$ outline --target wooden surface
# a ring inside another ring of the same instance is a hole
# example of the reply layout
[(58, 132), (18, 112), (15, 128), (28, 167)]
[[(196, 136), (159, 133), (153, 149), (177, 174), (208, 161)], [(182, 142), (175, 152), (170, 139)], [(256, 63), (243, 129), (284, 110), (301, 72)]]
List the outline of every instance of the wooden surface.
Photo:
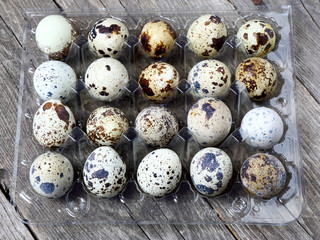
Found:
[[(142, 1), (133, 0), (129, 1), (81, 0), (27, 0), (23, 1), (15, 0), (1, 0), (0, 5), (0, 87), (1, 91), (0, 98), (0, 137), (0, 178), (1, 183), (0, 200), (0, 239), (63, 239), (67, 238), (76, 239), (228, 239), (320, 239), (320, 153), (319, 123), (320, 109), (320, 43), (319, 39), (320, 31), (320, 0), (286, 1), (271, 0), (255, 6), (251, 0), (239, 1), (230, 0), (190, 1), (185, 0), (165, 1)], [(214, 4), (216, 9), (248, 9), (265, 10), (275, 8), (280, 5), (293, 4), (294, 51), (296, 67), (299, 107), (298, 119), (300, 120), (302, 157), (304, 162), (304, 171), (307, 199), (307, 207), (299, 220), (286, 226), (238, 225), (225, 226), (221, 225), (132, 225), (112, 226), (100, 225), (40, 226), (27, 226), (20, 222), (14, 215), (14, 210), (9, 202), (10, 196), (9, 190), (12, 173), (18, 90), (18, 85), (20, 70), (20, 59), (22, 44), (24, 9), (29, 8), (71, 9), (86, 8), (97, 8), (140, 9), (147, 8), (151, 9), (188, 8), (209, 8)]]

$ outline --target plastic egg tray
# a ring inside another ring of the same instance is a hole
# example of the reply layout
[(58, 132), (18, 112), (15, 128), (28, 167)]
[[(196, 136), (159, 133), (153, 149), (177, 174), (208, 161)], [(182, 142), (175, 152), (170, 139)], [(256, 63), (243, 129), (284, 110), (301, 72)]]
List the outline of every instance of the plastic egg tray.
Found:
[[(277, 224), (288, 223), (298, 218), (304, 205), (304, 192), (299, 137), (296, 116), (296, 86), (294, 76), (292, 41), (291, 8), (287, 6), (274, 11), (258, 12), (200, 10), (194, 11), (134, 12), (104, 10), (91, 12), (28, 11), (23, 40), (22, 62), (18, 108), (16, 141), (12, 190), (12, 202), (21, 220), (30, 224), (85, 224), (92, 223), (115, 224), (140, 223), (149, 224), (182, 224), (209, 223)], [(233, 118), (232, 128), (229, 135), (218, 147), (224, 150), (232, 159), (234, 171), (233, 176), (227, 189), (222, 195), (210, 198), (200, 195), (192, 186), (189, 175), (189, 165), (194, 154), (202, 148), (193, 138), (186, 125), (187, 112), (195, 101), (189, 92), (190, 86), (186, 80), (189, 71), (198, 62), (202, 60), (190, 51), (186, 35), (188, 29), (193, 20), (204, 14), (213, 14), (222, 18), (228, 27), (228, 38), (216, 58), (225, 63), (232, 72), (233, 82), (227, 96), (221, 99), (230, 107)], [(75, 170), (75, 181), (70, 191), (63, 197), (56, 199), (48, 199), (35, 194), (29, 182), (29, 168), (36, 157), (50, 150), (38, 145), (32, 134), (33, 115), (43, 102), (36, 94), (32, 82), (33, 74), (36, 68), (50, 58), (39, 51), (35, 39), (35, 29), (40, 20), (50, 14), (61, 14), (75, 21), (80, 28), (81, 33), (73, 42), (65, 62), (69, 64), (76, 72), (78, 79), (77, 87), (74, 91), (74, 97), (65, 104), (72, 109), (77, 121), (77, 126), (68, 137), (63, 147), (54, 151), (60, 152), (70, 160)], [(179, 155), (183, 168), (183, 177), (178, 187), (173, 193), (161, 198), (154, 198), (142, 193), (136, 184), (136, 171), (139, 163), (146, 154), (155, 149), (145, 144), (134, 129), (134, 120), (138, 113), (146, 107), (154, 105), (143, 96), (137, 80), (142, 69), (156, 60), (145, 55), (141, 49), (138, 37), (144, 24), (152, 20), (165, 20), (178, 32), (174, 47), (162, 61), (172, 64), (179, 72), (181, 81), (168, 101), (160, 105), (171, 109), (178, 117), (181, 129), (167, 146)], [(90, 112), (102, 105), (119, 107), (125, 113), (130, 121), (130, 126), (114, 148), (127, 163), (129, 179), (124, 190), (118, 195), (110, 199), (99, 198), (87, 192), (82, 181), (82, 168), (89, 154), (97, 147), (85, 135), (85, 124)], [(123, 63), (129, 72), (130, 80), (123, 97), (110, 103), (94, 101), (89, 95), (83, 82), (86, 69), (96, 58), (88, 48), (87, 35), (94, 22), (105, 17), (118, 18), (129, 27), (130, 34), (117, 59)], [(238, 49), (235, 40), (235, 35), (240, 25), (245, 21), (254, 18), (263, 19), (273, 24), (279, 38), (275, 49), (265, 57), (277, 67), (279, 86), (272, 98), (259, 104), (252, 102), (248, 97), (244, 86), (234, 81), (234, 73), (237, 65), (246, 58)], [(270, 199), (261, 199), (253, 196), (244, 190), (239, 179), (240, 166), (248, 157), (259, 152), (264, 152), (277, 156), (284, 164), (289, 176), (285, 189), (278, 195)], [(262, 151), (250, 147), (242, 141), (238, 131), (244, 113), (257, 106), (267, 106), (276, 110), (282, 117), (285, 124), (285, 133), (281, 141), (270, 150)]]

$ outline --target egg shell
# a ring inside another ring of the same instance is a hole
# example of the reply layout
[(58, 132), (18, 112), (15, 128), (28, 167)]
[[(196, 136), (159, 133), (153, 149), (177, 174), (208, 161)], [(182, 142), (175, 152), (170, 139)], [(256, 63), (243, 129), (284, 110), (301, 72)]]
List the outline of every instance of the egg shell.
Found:
[(84, 183), (88, 191), (97, 196), (110, 198), (116, 196), (123, 189), (126, 184), (127, 180), (126, 175), (126, 165), (118, 153), (110, 147), (104, 146), (96, 149), (90, 154), (85, 163), (83, 171), (83, 177)]
[(213, 97), (217, 98), (224, 96), (227, 92), (230, 86), (231, 82), (231, 73), (227, 66), (223, 63), (217, 60), (209, 59), (211, 60), (205, 60), (198, 63), (191, 69), (188, 75), (188, 81), (191, 85), (191, 92), (196, 98)]
[(269, 149), (279, 142), (283, 135), (284, 127), (282, 119), (277, 112), (270, 108), (264, 107), (258, 107), (247, 112), (243, 119), (241, 123), (240, 132), (242, 137), (250, 146), (261, 149)]
[(201, 194), (212, 197), (221, 194), (226, 188), (231, 178), (233, 173), (233, 169), (231, 160), (227, 154), (222, 150), (217, 148), (209, 147), (210, 148), (205, 148), (199, 151), (193, 158), (190, 165), (190, 174), (192, 182), (195, 187)]
[(68, 135), (76, 125), (75, 119), (73, 114), (68, 106), (64, 105), (60, 100), (53, 99), (45, 102), (41, 105), (37, 111), (34, 116), (33, 123), (33, 134), (36, 140), (43, 146), (51, 148), (52, 147), (61, 147), (65, 141)]
[(250, 20), (243, 24), (239, 29), (237, 33), (237, 40), (239, 43), (239, 49), (243, 52), (249, 57), (263, 57), (269, 53), (274, 47), (276, 42), (276, 35), (274, 30), (271, 25), (261, 20), (253, 19), (255, 20)]
[(218, 99), (212, 98), (204, 98), (197, 101), (191, 108), (188, 113), (187, 122), (188, 128), (195, 139), (198, 143), (205, 147), (214, 146), (218, 144), (226, 138), (231, 128), (232, 120), (231, 112), (226, 104), (222, 101)]
[(180, 80), (179, 74), (177, 70), (171, 65), (167, 63), (163, 62), (157, 62), (150, 65), (143, 70), (140, 75), (138, 81), (142, 89), (143, 93), (148, 99), (157, 103), (162, 103), (166, 101), (173, 92), (175, 88), (178, 84)]
[(176, 39), (176, 34), (172, 27), (167, 23), (163, 21), (153, 21), (145, 24), (140, 34), (139, 38), (142, 48), (150, 57), (157, 58), (161, 58), (167, 55), (170, 50), (174, 45), (175, 37)]
[(225, 24), (221, 18), (217, 16), (208, 14), (200, 17), (193, 22), (189, 28), (187, 34), (188, 41), (189, 43), (189, 47), (194, 53), (200, 57), (209, 58), (215, 57), (219, 51), (222, 47), (227, 38), (227, 29)]
[(155, 197), (161, 197), (166, 195), (172, 192), (178, 185), (180, 181), (182, 173), (182, 166), (178, 156), (175, 152), (169, 149), (162, 148), (153, 151), (146, 155), (141, 162), (138, 167), (137, 174), (137, 179), (140, 189), (145, 193)]
[(51, 99), (59, 99), (63, 101), (67, 101), (72, 92), (76, 87), (77, 77), (73, 69), (67, 64), (63, 62), (59, 61), (51, 60), (53, 61), (47, 61), (38, 66), (34, 73), (33, 80), (34, 87), (38, 95), (41, 99), (45, 101)]
[(36, 193), (42, 196), (49, 198), (57, 198), (62, 196), (66, 194), (72, 186), (74, 177), (74, 171), (72, 165), (68, 159), (62, 155), (57, 153), (51, 152), (47, 152), (37, 157), (33, 162), (30, 168), (29, 175), (30, 184)]
[(111, 58), (100, 58), (91, 63), (86, 72), (85, 77), (85, 84), (87, 89), (90, 96), (97, 100), (110, 102), (121, 97), (125, 91), (126, 86), (129, 81), (129, 77), (128, 72), (123, 64), (119, 61), (115, 59)]
[(286, 183), (287, 174), (284, 166), (281, 161), (272, 155), (262, 153), (258, 153), (248, 158), (243, 164), (240, 171), (240, 176), (241, 182), (244, 187), (249, 193), (262, 198), (271, 198), (279, 194), (284, 187)]
[(111, 18), (108, 18), (97, 21), (91, 29), (88, 35), (88, 41), (90, 49), (99, 57), (117, 57), (125, 41), (129, 35), (129, 31), (125, 24), (118, 20)]
[(113, 146), (120, 138), (122, 134), (126, 131), (129, 126), (129, 122), (124, 113), (119, 109), (112, 107), (108, 107), (104, 106), (96, 109), (91, 113), (87, 121), (86, 127), (86, 131), (89, 138), (97, 144), (100, 145)]
[(277, 83), (277, 74), (274, 68), (270, 62), (262, 58), (254, 57), (245, 60), (241, 63), (238, 66), (235, 73), (235, 79), (241, 81), (246, 87), (249, 96), (251, 100), (256, 101), (262, 101), (268, 98), (276, 87)]
[(58, 60), (64, 59), (67, 55), (71, 44), (78, 34), (78, 30), (74, 23), (68, 19), (60, 15), (49, 15), (41, 20), (38, 24), (36, 30), (35, 36), (37, 45), (42, 52), (49, 55), (50, 58)]
[(140, 112), (136, 118), (135, 123), (135, 128), (141, 138), (148, 144), (152, 146), (156, 146), (165, 147), (179, 130), (179, 125), (178, 121), (171, 111), (166, 108), (162, 107), (149, 107), (144, 109)]

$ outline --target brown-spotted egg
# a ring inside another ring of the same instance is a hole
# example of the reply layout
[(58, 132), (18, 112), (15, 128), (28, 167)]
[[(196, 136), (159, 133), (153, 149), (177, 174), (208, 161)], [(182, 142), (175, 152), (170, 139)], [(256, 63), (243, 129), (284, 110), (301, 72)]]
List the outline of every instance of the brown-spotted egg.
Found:
[(126, 165), (118, 153), (110, 147), (104, 146), (96, 149), (90, 154), (85, 163), (83, 171), (83, 177), (84, 183), (88, 191), (97, 196), (110, 198), (118, 194), (124, 187), (127, 181), (126, 174)]
[(66, 194), (72, 186), (74, 177), (74, 171), (72, 165), (68, 159), (62, 155), (58, 153), (51, 152), (47, 152), (37, 157), (33, 162), (30, 168), (29, 177), (30, 183), (35, 192), (42, 196), (50, 198), (57, 198), (62, 196)]
[(52, 99), (45, 102), (41, 105), (37, 111), (34, 116), (33, 123), (33, 134), (36, 140), (42, 145), (49, 148), (54, 147), (61, 147), (65, 141), (68, 135), (72, 130), (76, 124), (74, 116), (69, 107), (65, 105), (59, 100)]
[(205, 148), (199, 151), (193, 158), (190, 165), (190, 175), (194, 186), (201, 194), (209, 196), (216, 196), (222, 193), (226, 188), (231, 178), (233, 173), (233, 169), (231, 160), (227, 154), (222, 150), (217, 148), (209, 147), (210, 148)]
[(281, 161), (272, 155), (262, 153), (258, 153), (248, 158), (242, 165), (240, 172), (240, 177), (242, 184), (247, 191), (252, 194), (259, 197), (264, 198), (270, 198), (276, 196), (284, 187), (286, 182), (287, 176), (286, 170), (284, 166)]

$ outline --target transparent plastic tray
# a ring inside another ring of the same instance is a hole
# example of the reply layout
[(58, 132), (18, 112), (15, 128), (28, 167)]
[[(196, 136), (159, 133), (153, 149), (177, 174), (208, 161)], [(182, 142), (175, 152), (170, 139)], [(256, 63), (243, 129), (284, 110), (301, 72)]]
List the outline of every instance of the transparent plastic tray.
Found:
[[(21, 220), (30, 224), (85, 224), (92, 223), (115, 224), (141, 223), (148, 224), (193, 224), (197, 223), (224, 224), (240, 223), (245, 224), (281, 224), (290, 222), (298, 218), (304, 205), (304, 193), (302, 161), (300, 155), (299, 135), (296, 118), (296, 92), (292, 48), (291, 8), (287, 6), (274, 11), (260, 12), (199, 10), (193, 11), (137, 12), (103, 10), (97, 11), (71, 11), (65, 12), (47, 11), (27, 11), (27, 17), (23, 40), (22, 66), (21, 71), (12, 192), (12, 202)], [(227, 96), (222, 99), (230, 108), (233, 116), (233, 122), (230, 134), (219, 146), (229, 154), (233, 163), (234, 173), (228, 188), (222, 195), (212, 198), (202, 196), (193, 190), (188, 174), (188, 168), (193, 155), (202, 148), (193, 140), (186, 126), (186, 118), (188, 111), (194, 102), (189, 91), (189, 86), (186, 81), (187, 75), (193, 65), (202, 60), (189, 50), (186, 35), (187, 29), (196, 18), (207, 13), (216, 15), (224, 19), (228, 29), (228, 38), (216, 59), (221, 60), (230, 68), (234, 79), (234, 73), (237, 66), (246, 57), (237, 50), (234, 36), (241, 23), (246, 19), (261, 18), (274, 23), (279, 39), (275, 50), (265, 57), (277, 66), (280, 85), (272, 98), (258, 105), (250, 101), (242, 85), (234, 81)], [(74, 97), (66, 103), (72, 110), (77, 120), (77, 127), (72, 131), (63, 147), (57, 150), (71, 160), (75, 170), (75, 181), (71, 190), (63, 197), (56, 199), (47, 199), (33, 193), (29, 181), (29, 169), (35, 157), (49, 150), (37, 144), (32, 134), (32, 123), (34, 114), (43, 101), (38, 98), (33, 88), (32, 79), (35, 69), (43, 62), (49, 60), (48, 56), (40, 52), (36, 45), (35, 30), (38, 22), (44, 17), (52, 14), (63, 14), (77, 23), (81, 29), (81, 34), (73, 43), (66, 61), (77, 72), (78, 82)], [(143, 156), (154, 149), (146, 145), (139, 137), (134, 128), (134, 120), (139, 111), (153, 104), (143, 98), (137, 80), (142, 69), (156, 60), (149, 58), (140, 51), (138, 37), (144, 22), (162, 19), (170, 23), (177, 32), (177, 38), (173, 49), (166, 58), (160, 59), (176, 67), (182, 80), (171, 98), (162, 105), (172, 110), (178, 117), (181, 129), (169, 144), (170, 148), (179, 154), (183, 167), (183, 176), (179, 187), (171, 194), (162, 198), (154, 198), (140, 193), (135, 180), (137, 167)], [(238, 129), (244, 114), (251, 109), (260, 105), (272, 107), (279, 112), (285, 123), (285, 134), (281, 142), (266, 152), (279, 157), (283, 162), (289, 174), (289, 179), (285, 189), (277, 196), (267, 200), (256, 198), (246, 192), (240, 183), (239, 172), (242, 162), (251, 155), (261, 151), (251, 148), (239, 140)], [(126, 162), (129, 170), (129, 180), (122, 193), (111, 199), (99, 198), (87, 192), (83, 186), (81, 174), (84, 163), (90, 152), (97, 147), (84, 134), (85, 122), (91, 112), (96, 108), (103, 105), (116, 106), (124, 111), (130, 121), (130, 127), (123, 135), (115, 148)], [(87, 37), (88, 31), (95, 21), (107, 17), (119, 18), (129, 27), (130, 35), (118, 58), (127, 68), (130, 78), (126, 93), (121, 99), (110, 103), (96, 102), (90, 98), (83, 84), (85, 70), (96, 57), (88, 50)]]

